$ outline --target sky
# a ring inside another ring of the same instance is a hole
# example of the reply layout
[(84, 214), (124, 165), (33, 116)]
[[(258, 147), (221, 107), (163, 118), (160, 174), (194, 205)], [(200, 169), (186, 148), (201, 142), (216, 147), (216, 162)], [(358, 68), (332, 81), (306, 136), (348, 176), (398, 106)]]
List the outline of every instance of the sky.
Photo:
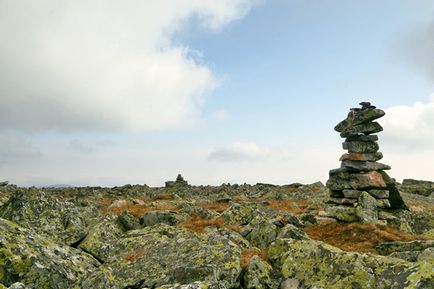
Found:
[(0, 179), (22, 186), (41, 186), (57, 184), (116, 186), (130, 183), (160, 186), (180, 173), (193, 185), (261, 182), (278, 184), (326, 182), (329, 169), (339, 168), (343, 141), (333, 129), (359, 101), (369, 101), (387, 113), (380, 121), (385, 130), (379, 134), (380, 149), (384, 156), (382, 162), (391, 166), (390, 175), (400, 181), (406, 178), (434, 180), (434, 2), (430, 0), (152, 0), (143, 1), (87, 0), (64, 1), (52, 0), (0, 0)]

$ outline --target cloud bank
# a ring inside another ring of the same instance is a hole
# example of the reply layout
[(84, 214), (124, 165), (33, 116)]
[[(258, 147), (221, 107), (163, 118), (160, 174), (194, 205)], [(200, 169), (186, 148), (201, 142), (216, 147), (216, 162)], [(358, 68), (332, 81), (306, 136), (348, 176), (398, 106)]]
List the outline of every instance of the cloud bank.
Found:
[(171, 39), (178, 32), (192, 19), (204, 29), (219, 29), (231, 22), (244, 16), (259, 0), (164, 0), (146, 1), (134, 0), (126, 2), (118, 1), (62, 1), (52, 0), (28, 1), (0, 1), (0, 64), (0, 129), (14, 129), (28, 131), (41, 131), (55, 129), (62, 131), (93, 130), (143, 131), (193, 126), (200, 118), (201, 107), (207, 95), (217, 86), (216, 77), (208, 67), (197, 60), (189, 47), (174, 44)]
[(432, 149), (434, 146), (434, 93), (427, 103), (417, 102), (410, 106), (403, 105), (391, 107), (385, 110), (386, 112), (386, 117), (380, 120), (384, 128), (384, 138), (387, 142), (392, 143), (397, 146), (407, 147)]

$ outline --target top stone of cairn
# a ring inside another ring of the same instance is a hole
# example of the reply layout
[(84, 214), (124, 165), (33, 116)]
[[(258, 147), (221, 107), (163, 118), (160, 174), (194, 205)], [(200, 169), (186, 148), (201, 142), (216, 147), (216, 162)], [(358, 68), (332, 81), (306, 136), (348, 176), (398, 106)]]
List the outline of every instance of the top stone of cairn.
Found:
[[(378, 109), (372, 105), (368, 102), (360, 102), (361, 108), (351, 108), (347, 118), (335, 126), (334, 130), (342, 134), (340, 136), (346, 137), (350, 135), (361, 133), (366, 134), (378, 132), (382, 130), (381, 126), (377, 123), (372, 121), (384, 116), (385, 114), (384, 110)], [(363, 128), (366, 126), (366, 129)]]

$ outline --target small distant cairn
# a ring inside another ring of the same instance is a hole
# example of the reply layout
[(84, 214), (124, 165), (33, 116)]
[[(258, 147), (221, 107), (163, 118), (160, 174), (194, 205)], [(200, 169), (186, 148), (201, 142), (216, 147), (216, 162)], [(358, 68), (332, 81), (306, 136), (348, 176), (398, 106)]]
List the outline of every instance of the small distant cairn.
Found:
[(181, 174), (178, 174), (175, 181), (167, 181), (165, 182), (165, 186), (166, 188), (170, 188), (182, 186), (188, 186), (188, 182), (183, 178)]
[(334, 204), (342, 209), (346, 206), (346, 210), (336, 210), (337, 213), (332, 216), (341, 221), (361, 221), (367, 223), (374, 223), (378, 221), (378, 210), (407, 209), (399, 193), (394, 180), (389, 177), (385, 171), (390, 169), (390, 166), (377, 162), (384, 156), (379, 151), (378, 136), (374, 134), (383, 130), (382, 126), (374, 120), (381, 118), (385, 115), (384, 111), (375, 107), (368, 102), (360, 102), (361, 108), (351, 108), (347, 118), (341, 122), (334, 128), (345, 141), (342, 148), (349, 152), (344, 154), (340, 157), (341, 167), (330, 171), (327, 186), (330, 190), (330, 203)]

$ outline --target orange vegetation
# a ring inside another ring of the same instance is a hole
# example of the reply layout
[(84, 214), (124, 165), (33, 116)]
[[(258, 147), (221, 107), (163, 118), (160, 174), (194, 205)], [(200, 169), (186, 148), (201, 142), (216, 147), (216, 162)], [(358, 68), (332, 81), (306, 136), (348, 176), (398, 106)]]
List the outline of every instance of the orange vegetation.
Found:
[(152, 197), (151, 200), (155, 201), (158, 200), (172, 200), (174, 199), (173, 195), (168, 193), (164, 193), (164, 194), (157, 195)]
[(207, 210), (217, 211), (218, 212), (222, 212), (225, 210), (229, 207), (229, 205), (228, 203), (216, 202), (209, 202), (207, 203), (203, 203), (202, 202), (201, 207)]
[(404, 202), (409, 206), (410, 210), (417, 212), (419, 210), (423, 211), (428, 212), (434, 213), (434, 205), (431, 204), (427, 202), (412, 200), (408, 199)]
[(123, 259), (129, 262), (134, 262), (141, 257), (144, 256), (144, 252), (142, 251), (136, 251), (134, 252), (123, 256)]
[(130, 202), (127, 202), (126, 204), (116, 207), (111, 208), (107, 207), (102, 210), (104, 213), (108, 214), (119, 215), (123, 213), (125, 211), (127, 211), (131, 214), (137, 218), (141, 217), (145, 212), (156, 211), (177, 210), (178, 206), (171, 204), (164, 204), (153, 206), (142, 205), (138, 204), (134, 204)]
[(240, 231), (240, 227), (236, 225), (230, 225), (226, 224), (222, 218), (220, 218), (204, 219), (196, 215), (191, 216), (191, 217), (181, 224), (181, 226), (189, 230), (200, 233), (205, 231), (206, 227), (213, 226), (219, 228), (224, 228), (235, 231)]
[(323, 241), (346, 251), (367, 252), (376, 252), (374, 246), (382, 242), (397, 241), (409, 241), (422, 238), (410, 234), (395, 230), (389, 227), (371, 224), (351, 223), (331, 223), (329, 224), (319, 224), (307, 227), (303, 230), (313, 239)]
[(278, 211), (282, 211), (296, 214), (300, 214), (306, 212), (307, 209), (310, 204), (307, 200), (273, 200), (275, 201), (271, 201), (268, 207), (274, 210)]
[(258, 202), (258, 199), (256, 198), (252, 198), (244, 197), (236, 196), (232, 199), (236, 202)]
[(256, 247), (253, 247), (249, 249), (244, 249), (241, 251), (241, 255), (240, 260), (242, 268), (246, 268), (248, 265), (252, 257), (256, 255), (266, 262), (268, 262), (268, 258), (267, 251), (264, 249), (260, 249)]

